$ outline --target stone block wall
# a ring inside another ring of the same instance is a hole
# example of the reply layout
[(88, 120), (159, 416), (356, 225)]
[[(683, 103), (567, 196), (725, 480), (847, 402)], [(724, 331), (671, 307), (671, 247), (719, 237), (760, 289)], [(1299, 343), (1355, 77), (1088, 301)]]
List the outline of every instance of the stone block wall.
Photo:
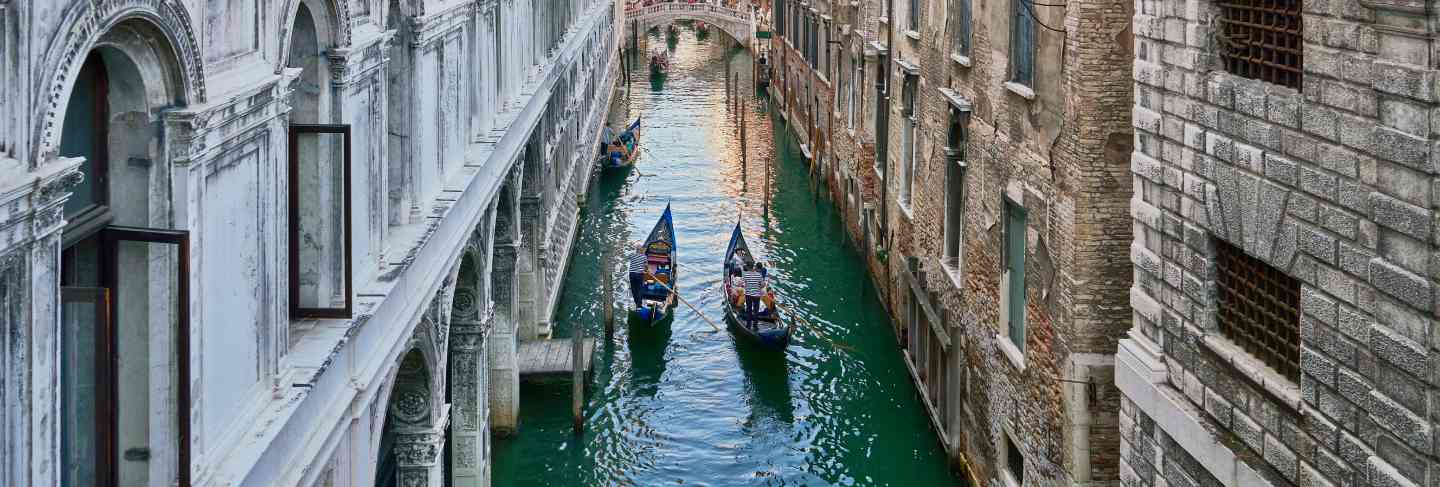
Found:
[[(1202, 470), (1226, 485), (1437, 485), (1435, 376), (1437, 247), (1434, 113), (1436, 104), (1432, 20), (1408, 2), (1303, 2), (1303, 80), (1298, 90), (1225, 72), (1216, 39), (1223, 33), (1218, 5), (1208, 1), (1168, 2), (1141, 0), (1133, 17), (1136, 147), (1133, 154), (1135, 242), (1130, 252), (1136, 282), (1130, 293), (1135, 325), (1116, 373), (1127, 399), (1122, 422), (1122, 478), (1127, 485), (1216, 484)], [(1218, 332), (1216, 246), (1222, 241), (1300, 281), (1298, 332), (1301, 344), (1299, 382), (1280, 374)], [(1196, 441), (1179, 434), (1198, 425), (1207, 437)]]

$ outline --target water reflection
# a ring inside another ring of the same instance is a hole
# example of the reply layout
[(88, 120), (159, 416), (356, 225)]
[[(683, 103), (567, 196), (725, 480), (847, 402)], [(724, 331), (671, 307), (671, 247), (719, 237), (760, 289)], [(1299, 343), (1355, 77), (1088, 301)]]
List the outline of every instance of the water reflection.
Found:
[[(721, 262), (731, 227), (740, 218), (753, 250), (770, 262), (777, 292), (807, 325), (797, 328), (793, 344), (783, 352), (760, 349), (726, 331), (717, 332), (698, 313), (681, 304), (668, 328), (629, 328), (621, 315), (598, 360), (586, 408), (586, 431), (578, 437), (571, 433), (569, 383), (527, 384), (522, 389), (520, 434), (497, 443), (494, 453), (494, 485), (741, 485), (899, 485), (913, 487), (954, 484), (898, 353), (889, 322), (833, 210), (810, 190), (809, 174), (795, 142), (769, 113), (762, 96), (747, 97), (748, 163), (742, 167), (735, 112), (726, 102), (725, 73), (740, 73), (741, 90), (751, 94), (750, 57), (716, 28), (705, 45), (682, 27), (669, 77), (647, 87), (648, 78), (632, 77), (634, 98), (615, 104), (611, 119), (618, 124), (643, 115), (642, 158), (632, 172), (603, 174), (586, 203), (556, 319), (557, 334), (564, 337), (577, 327), (603, 337), (602, 303), (626, 301), (624, 258), (613, 255), (612, 268), (601, 270), (600, 256), (646, 234), (667, 203), (673, 204), (682, 271), (681, 292), (707, 317), (723, 328)], [(597, 292), (607, 271), (615, 284), (611, 297)], [(769, 216), (761, 211), (766, 178), (772, 190)], [(643, 37), (657, 48), (664, 32)]]

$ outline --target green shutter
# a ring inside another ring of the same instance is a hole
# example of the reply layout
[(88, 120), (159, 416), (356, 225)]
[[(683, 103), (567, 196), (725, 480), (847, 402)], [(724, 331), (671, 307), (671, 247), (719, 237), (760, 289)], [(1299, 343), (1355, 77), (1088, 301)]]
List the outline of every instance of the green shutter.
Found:
[(1012, 341), (1023, 351), (1025, 331), (1024, 315), (1025, 305), (1025, 273), (1024, 264), (1026, 253), (1026, 213), (1024, 209), (1007, 200), (1006, 209), (1007, 216), (1006, 235), (1006, 262), (1009, 275), (1009, 310), (1009, 334)]

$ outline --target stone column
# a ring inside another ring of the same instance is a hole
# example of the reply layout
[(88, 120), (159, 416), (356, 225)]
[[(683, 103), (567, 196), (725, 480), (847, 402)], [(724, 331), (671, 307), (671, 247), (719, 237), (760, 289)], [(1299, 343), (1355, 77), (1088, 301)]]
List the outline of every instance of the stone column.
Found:
[(541, 334), (539, 323), (541, 319), (539, 310), (542, 300), (541, 277), (543, 272), (539, 259), (541, 225), (543, 220), (540, 216), (541, 202), (537, 196), (524, 196), (520, 204), (521, 214), (520, 225), (521, 239), (525, 241), (518, 258), (524, 260), (517, 265), (516, 319), (518, 326), (518, 335), (520, 340), (536, 340)]
[(479, 296), (475, 283), (463, 283), (457, 287), (454, 300), (452, 330), (449, 353), (452, 418), (451, 430), (453, 463), (450, 484), (455, 487), (480, 487), (483, 483), (484, 466), (489, 462), (486, 441), (488, 436), (487, 393), (483, 370), (485, 366), (485, 326), (490, 321), (492, 310), (488, 296)]
[(0, 483), (13, 482), (17, 485), (59, 486), (61, 464), (56, 459), (60, 437), (60, 354), (63, 312), (60, 308), (59, 267), (64, 203), (72, 186), (80, 181), (79, 159), (53, 160), (25, 177), (13, 178), (14, 186), (0, 186), (0, 210), (0, 228), (8, 228), (9, 239), (0, 238), (0, 309), (0, 327), (6, 339), (0, 342), (0, 372), (7, 378), (0, 382), (0, 454)]
[(393, 451), (396, 457), (396, 475), (397, 485), (405, 487), (441, 487), (444, 483), (441, 477), (443, 463), (441, 458), (444, 442), (443, 429), (417, 429), (402, 430), (397, 432)]
[(492, 290), (494, 302), (494, 328), (488, 344), (490, 412), (491, 425), (494, 430), (503, 436), (514, 432), (518, 425), (519, 391), (519, 373), (517, 359), (516, 323), (514, 316), (515, 263), (517, 255), (516, 245), (497, 243), (494, 248), (492, 267)]

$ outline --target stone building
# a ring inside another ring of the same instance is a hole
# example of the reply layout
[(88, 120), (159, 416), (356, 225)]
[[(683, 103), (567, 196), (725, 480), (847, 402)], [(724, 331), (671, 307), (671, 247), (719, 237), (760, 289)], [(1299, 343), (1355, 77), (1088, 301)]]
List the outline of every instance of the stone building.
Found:
[(517, 339), (545, 336), (568, 255), (577, 209), (616, 74), (617, 7), (608, 0), (60, 0), (33, 2), (0, 2), (0, 253), (0, 485), (192, 486), (488, 485), (490, 432), (514, 432), (518, 405)]
[(1134, 125), (1137, 145), (1133, 155), (1134, 285), (1130, 292), (1134, 326), (1116, 354), (1116, 380), (1122, 393), (1122, 480), (1126, 485), (1437, 486), (1437, 336), (1436, 278), (1440, 277), (1436, 132), (1436, 15), (1426, 2), (1398, 1), (1171, 2), (1137, 1), (1132, 31), (1136, 36)]
[[(966, 0), (890, 0), (831, 5), (775, 1), (775, 49), (793, 52), (776, 65), (785, 77), (772, 90), (786, 101), (792, 127), (807, 144), (814, 166), (841, 207), (895, 321), (898, 341), (942, 443), (974, 482), (997, 486), (1113, 484), (1119, 480), (1118, 394), (1111, 381), (1115, 347), (1129, 326), (1128, 289), (1131, 283), (1128, 163), (1132, 145), (1130, 74), (1113, 68), (1130, 64), (1133, 55), (1129, 3), (1076, 0), (1061, 6), (1023, 0), (977, 3)], [(833, 98), (806, 103), (817, 91)]]

